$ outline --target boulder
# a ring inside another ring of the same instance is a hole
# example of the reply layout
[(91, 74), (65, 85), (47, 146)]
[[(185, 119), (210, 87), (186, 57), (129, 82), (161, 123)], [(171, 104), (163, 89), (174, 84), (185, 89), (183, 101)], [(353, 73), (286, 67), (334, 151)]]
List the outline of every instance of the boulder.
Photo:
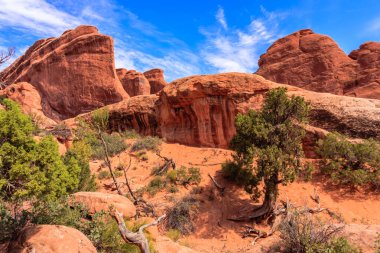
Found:
[(22, 230), (17, 238), (9, 244), (8, 253), (26, 253), (30, 252), (43, 253), (66, 253), (70, 252), (83, 253), (97, 253), (96, 249), (85, 235), (79, 231), (73, 228), (64, 226), (52, 225), (38, 225), (36, 226), (30, 226)]
[(49, 117), (53, 119), (66, 119), (102, 106), (120, 101), (128, 96), (117, 77), (114, 65), (114, 57), (113, 38), (99, 33), (96, 27), (90, 26), (80, 26), (75, 29), (64, 32), (59, 38), (53, 38), (43, 39), (36, 42), (19, 58), (11, 65), (0, 74), (0, 80), (2, 80), (4, 85), (8, 85), (19, 82), (27, 82), (33, 85), (40, 94), (42, 101), (42, 110)]
[(258, 63), (259, 67), (256, 73), (274, 82), (288, 84), (314, 91), (353, 96), (380, 99), (380, 77), (379, 73), (380, 59), (380, 43), (376, 42), (371, 42), (361, 45), (359, 49), (352, 52), (349, 56), (328, 36), (317, 34), (309, 29), (304, 29), (289, 35), (276, 41), (260, 58)]
[(104, 193), (100, 192), (78, 192), (73, 194), (72, 194), (74, 202), (80, 203), (87, 207), (90, 213), (93, 213), (103, 211), (109, 211), (110, 206), (113, 206), (127, 218), (132, 217), (136, 215), (136, 209), (132, 202), (127, 198), (123, 196), (115, 194)]
[(350, 242), (351, 242), (362, 250), (362, 252), (375, 253), (375, 248), (376, 242), (379, 238), (380, 230), (380, 225), (374, 225), (354, 224), (346, 224), (343, 231), (343, 236), (347, 237)]
[(116, 70), (118, 77), (121, 82), (124, 89), (129, 95), (131, 97), (141, 95), (149, 95), (151, 89), (150, 84), (146, 77), (141, 73), (134, 70), (127, 70), (123, 68)]
[(0, 91), (0, 96), (9, 98), (18, 103), (21, 107), (23, 112), (31, 116), (33, 120), (39, 127), (44, 128), (48, 128), (56, 125), (56, 122), (49, 118), (44, 115), (42, 108), (41, 101), (41, 97), (39, 93), (35, 87), (29, 83), (21, 82), (22, 83), (12, 84), (8, 86), (4, 89)]
[(164, 71), (161, 69), (159, 69), (155, 68), (157, 69), (152, 69), (147, 71), (143, 73), (145, 77), (146, 77), (150, 84), (151, 89), (149, 93), (154, 94), (162, 90), (167, 84), (167, 83), (164, 78)]

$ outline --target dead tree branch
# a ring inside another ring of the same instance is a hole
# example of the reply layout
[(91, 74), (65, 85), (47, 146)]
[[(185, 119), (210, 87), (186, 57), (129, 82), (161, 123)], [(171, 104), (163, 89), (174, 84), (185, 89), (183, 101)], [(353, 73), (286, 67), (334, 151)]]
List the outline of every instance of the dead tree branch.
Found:
[(138, 231), (136, 233), (131, 231), (126, 227), (122, 214), (116, 210), (114, 210), (113, 215), (114, 218), (118, 224), (119, 230), (120, 233), (123, 239), (126, 243), (131, 243), (137, 245), (140, 249), (142, 253), (150, 253), (149, 244), (147, 239), (144, 234), (144, 229), (148, 228), (148, 227), (157, 225), (160, 221), (166, 217), (166, 215), (162, 215), (156, 220), (152, 223), (141, 226)]
[(123, 195), (120, 189), (119, 185), (113, 172), (112, 167), (111, 161), (109, 157), (108, 148), (106, 143), (103, 137), (99, 126), (98, 128), (98, 136), (102, 143), (103, 148), (105, 156), (104, 160), (108, 168), (112, 178), (115, 186), (119, 195)]
[(159, 151), (157, 151), (156, 154), (159, 157), (165, 160), (164, 166), (163, 164), (155, 173), (155, 175), (161, 175), (166, 172), (167, 172), (171, 166), (174, 171), (176, 167), (176, 165), (173, 159), (171, 158), (166, 157), (161, 155)]
[(213, 178), (209, 172), (208, 175), (211, 179), (215, 186), (220, 190), (222, 195), (223, 195), (225, 188), (226, 187), (222, 187), (214, 178), (214, 176)]
[(13, 48), (8, 48), (8, 51), (4, 52), (6, 51), (1, 51), (0, 54), (0, 65), (1, 65), (10, 59), (15, 53), (15, 49)]

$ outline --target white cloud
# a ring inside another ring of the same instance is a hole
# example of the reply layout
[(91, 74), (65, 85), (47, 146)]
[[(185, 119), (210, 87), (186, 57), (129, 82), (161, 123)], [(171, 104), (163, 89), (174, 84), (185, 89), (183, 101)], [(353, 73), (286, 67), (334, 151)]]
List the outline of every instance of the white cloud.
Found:
[(59, 10), (55, 7), (44, 0), (0, 0), (0, 27), (8, 27), (29, 30), (45, 35), (57, 35), (68, 29), (75, 27), (81, 23), (79, 19), (65, 12)]
[[(206, 42), (202, 47), (201, 53), (206, 62), (215, 68), (219, 72), (229, 72), (233, 71), (240, 72), (252, 72), (256, 69), (259, 56), (258, 53), (262, 47), (266, 47), (279, 37), (278, 30), (278, 21), (281, 17), (280, 15), (267, 11), (263, 8), (261, 8), (264, 18), (253, 19), (247, 26), (242, 29), (217, 30), (213, 32), (203, 28), (199, 30), (206, 38)], [(220, 14), (220, 10), (219, 8), (216, 17), (219, 24), (224, 28), (225, 28), (220, 18), (225, 16)]]
[(216, 14), (216, 19), (224, 29), (227, 29), (228, 27), (224, 12), (224, 9), (223, 8), (219, 6), (218, 10)]

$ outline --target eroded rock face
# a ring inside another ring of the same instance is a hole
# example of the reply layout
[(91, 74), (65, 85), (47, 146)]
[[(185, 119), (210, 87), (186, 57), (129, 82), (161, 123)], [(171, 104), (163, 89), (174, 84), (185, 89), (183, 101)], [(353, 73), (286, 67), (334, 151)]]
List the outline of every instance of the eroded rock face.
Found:
[(319, 92), (327, 92), (335, 94), (355, 96), (359, 97), (380, 99), (380, 77), (379, 73), (380, 59), (380, 43), (376, 42), (371, 42), (361, 45), (360, 49), (353, 51), (348, 57), (330, 37), (314, 33), (311, 29), (307, 29), (296, 32), (278, 40), (269, 48), (265, 54), (261, 55), (259, 62), (259, 68), (256, 73), (274, 82), (288, 84)]
[(119, 69), (117, 69), (117, 73), (118, 77), (122, 84), (124, 89), (129, 95), (131, 97), (141, 95), (149, 95), (151, 89), (150, 84), (146, 77), (141, 73), (134, 70), (127, 70), (123, 68)]
[(154, 94), (162, 90), (167, 84), (167, 83), (164, 78), (164, 71), (161, 69), (151, 69), (151, 70), (144, 72), (144, 75), (148, 80), (150, 84), (151, 88), (150, 93), (153, 94)]
[(66, 31), (60, 37), (56, 38), (43, 39), (38, 41), (26, 51), (24, 55), (19, 58), (10, 66), (1, 73), (2, 80), (7, 84), (22, 82), (27, 82), (33, 85), (38, 91), (41, 96), (42, 102), (42, 108), (45, 114), (51, 118), (56, 119), (64, 119), (75, 116), (81, 113), (87, 112), (102, 106), (120, 101), (128, 96), (117, 77), (114, 65), (114, 56), (113, 41), (111, 37), (100, 34), (96, 28), (91, 26), (80, 26), (75, 29)]
[(158, 122), (156, 116), (156, 104), (159, 98), (157, 95), (147, 95), (145, 96), (139, 96), (133, 97), (127, 100), (124, 100), (118, 103), (107, 106), (109, 113), (109, 125), (111, 130), (120, 132), (129, 129), (135, 129), (139, 133), (143, 135), (158, 135)]
[(96, 249), (88, 238), (82, 233), (74, 228), (56, 225), (38, 225), (36, 226), (32, 226), (25, 228), (15, 240), (11, 242), (8, 248), (8, 253), (26, 253), (30, 252), (47, 253), (66, 253), (70, 252), (87, 253), (97, 253)]
[(125, 216), (123, 217), (128, 217), (128, 218), (136, 216), (136, 209), (132, 202), (127, 198), (123, 196), (115, 194), (104, 193), (98, 192), (79, 192), (72, 194), (74, 201), (82, 204), (87, 207), (90, 213), (93, 213), (103, 211), (107, 212), (112, 205), (115, 208)]
[(18, 103), (21, 107), (24, 113), (28, 114), (38, 126), (42, 128), (46, 128), (53, 127), (57, 123), (44, 115), (41, 104), (41, 97), (39, 93), (34, 86), (30, 84), (25, 82), (20, 83), (14, 84), (8, 86), (4, 89), (0, 91), (0, 96), (9, 98)]
[(225, 148), (235, 133), (234, 120), (237, 113), (245, 113), (249, 109), (259, 109), (263, 103), (266, 91), (281, 86), (287, 87), (289, 95), (298, 95), (304, 97), (310, 104), (312, 108), (311, 115), (311, 125), (320, 128), (330, 131), (338, 131), (354, 137), (372, 137), (380, 139), (380, 101), (342, 96), (325, 93), (318, 93), (287, 85), (283, 85), (269, 81), (258, 75), (238, 73), (226, 73), (222, 74), (194, 76), (175, 80), (163, 89), (157, 104), (157, 122), (159, 122), (159, 134), (171, 142), (178, 142), (182, 144)]

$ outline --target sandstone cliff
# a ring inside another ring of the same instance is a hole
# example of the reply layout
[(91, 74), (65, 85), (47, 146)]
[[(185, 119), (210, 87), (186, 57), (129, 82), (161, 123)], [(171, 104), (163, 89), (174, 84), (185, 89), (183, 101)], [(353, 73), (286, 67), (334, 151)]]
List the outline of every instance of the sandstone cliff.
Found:
[(276, 41), (259, 59), (259, 68), (256, 73), (274, 82), (293, 85), (314, 91), (353, 96), (380, 99), (380, 77), (379, 73), (380, 55), (380, 43), (374, 42), (363, 44), (360, 49), (353, 51), (348, 57), (345, 53), (330, 37), (318, 34), (309, 29), (304, 29), (289, 35)]
[(124, 89), (128, 94), (130, 97), (141, 95), (149, 95), (151, 89), (150, 84), (146, 77), (141, 73), (134, 70), (127, 70), (123, 68), (116, 70), (118, 77), (121, 82)]
[(154, 94), (162, 90), (167, 84), (167, 83), (164, 78), (164, 71), (161, 69), (152, 69), (143, 73), (144, 75), (148, 80), (150, 84), (151, 88), (150, 93), (153, 94)]
[(3, 71), (0, 75), (5, 85), (20, 82), (27, 82), (31, 84), (36, 88), (40, 95), (42, 100), (42, 108), (44, 113), (51, 118), (56, 119), (63, 119), (75, 116), (81, 113), (90, 111), (94, 109), (102, 106), (120, 101), (124, 98), (128, 97), (116, 75), (114, 64), (114, 55), (113, 40), (111, 37), (100, 34), (96, 28), (91, 26), (80, 26), (75, 29), (66, 31), (59, 38), (51, 38), (39, 40), (25, 52), (25, 54), (18, 59), (10, 66)]

